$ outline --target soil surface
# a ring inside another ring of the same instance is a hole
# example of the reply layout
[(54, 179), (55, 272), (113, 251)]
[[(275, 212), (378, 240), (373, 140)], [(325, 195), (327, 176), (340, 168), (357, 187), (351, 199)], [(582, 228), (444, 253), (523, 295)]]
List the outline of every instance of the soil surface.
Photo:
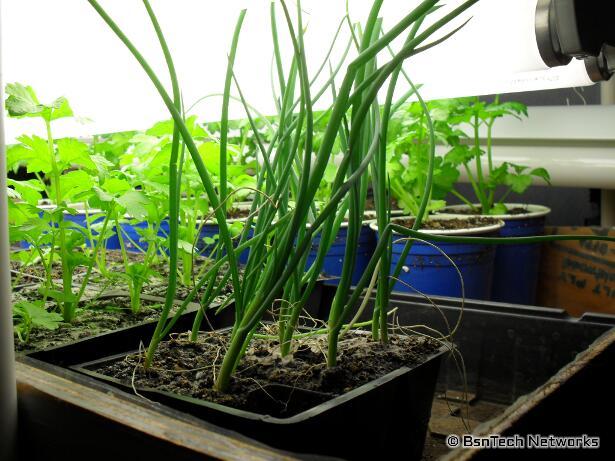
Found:
[[(469, 218), (460, 219), (456, 218), (443, 220), (429, 219), (422, 222), (420, 230), (445, 230), (468, 229), (498, 224), (498, 219), (489, 217), (467, 217)], [(413, 218), (408, 218), (394, 221), (398, 224), (407, 228), (412, 228), (416, 219)]]
[(143, 300), (141, 312), (134, 314), (130, 309), (130, 301), (128, 297), (112, 297), (98, 300), (96, 304), (86, 309), (81, 309), (73, 322), (69, 324), (62, 323), (57, 330), (35, 329), (31, 331), (28, 343), (23, 343), (15, 336), (14, 343), (17, 352), (30, 352), (45, 349), (117, 329), (131, 326), (143, 322), (157, 320), (163, 305), (159, 303)]
[(250, 213), (250, 209), (243, 209), (233, 208), (228, 210), (227, 211), (227, 217), (233, 219), (247, 218), (248, 217)]
[(90, 367), (94, 371), (120, 380), (127, 385), (139, 388), (151, 388), (183, 395), (261, 414), (267, 414), (278, 417), (289, 417), (362, 385), (406, 365), (410, 366), (421, 362), (440, 347), (437, 342), (420, 336), (392, 336), (388, 346), (372, 341), (370, 335), (363, 332), (350, 332), (339, 342), (338, 365), (327, 369), (325, 357), (327, 346), (326, 335), (314, 336), (297, 341), (296, 348), (292, 358), (281, 358), (277, 340), (260, 338), (254, 339), (231, 381), (230, 387), (226, 393), (215, 392), (212, 387), (228, 344), (228, 331), (202, 332), (196, 342), (189, 342), (185, 333), (162, 343), (156, 353), (152, 367), (146, 371), (141, 365), (141, 356), (135, 354)]
[[(451, 213), (463, 215), (471, 215), (482, 214), (482, 207), (477, 207), (473, 209), (466, 208), (468, 209), (457, 209), (449, 211), (441, 210), (441, 212), (446, 213)], [(507, 213), (505, 214), (512, 215), (520, 215), (525, 214), (530, 212), (526, 207), (515, 207), (513, 208), (507, 208)]]
[[(369, 197), (366, 199), (365, 206), (365, 210), (368, 211), (375, 211), (375, 201), (373, 197)], [(390, 200), (390, 204), (391, 210), (397, 210), (400, 208), (399, 207), (395, 199), (391, 198)]]
[[(44, 349), (150, 320), (158, 320), (161, 302), (141, 299), (142, 311), (136, 315), (131, 312), (129, 295), (123, 296), (107, 297), (109, 293), (128, 293), (128, 287), (125, 281), (119, 278), (108, 279), (95, 269), (85, 290), (77, 318), (70, 324), (61, 324), (60, 328), (53, 330), (35, 328), (31, 331), (28, 343), (22, 343), (15, 334), (15, 346), (17, 351), (30, 351)], [(44, 270), (40, 264), (22, 265), (16, 262), (11, 262), (11, 271), (13, 286), (12, 298), (14, 302), (26, 301), (33, 302), (40, 301), (42, 297), (39, 288), (44, 280)], [(165, 262), (160, 262), (154, 269), (158, 275), (152, 277), (142, 290), (142, 294), (164, 298), (168, 287), (168, 271)], [(110, 274), (120, 273), (124, 272), (120, 251), (108, 250), (106, 267)], [(87, 269), (79, 266), (75, 271), (73, 279), (73, 292), (78, 292)], [(178, 283), (175, 299), (181, 301), (186, 299), (193, 287)], [(226, 299), (233, 289), (230, 281), (213, 303), (219, 303)], [(60, 265), (53, 266), (54, 283), (58, 287), (62, 286)], [(195, 259), (195, 273), (199, 273), (205, 264), (209, 264), (209, 260), (203, 258)], [(50, 311), (57, 310), (57, 302), (48, 298), (44, 306)], [(129, 257), (132, 262), (142, 261), (142, 255), (138, 253), (129, 253)], [(192, 301), (197, 303), (205, 287)]]

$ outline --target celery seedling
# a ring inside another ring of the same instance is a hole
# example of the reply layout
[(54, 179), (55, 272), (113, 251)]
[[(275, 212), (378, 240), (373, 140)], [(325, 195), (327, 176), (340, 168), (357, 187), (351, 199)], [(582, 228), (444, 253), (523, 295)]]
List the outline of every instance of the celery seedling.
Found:
[[(30, 241), (34, 246), (49, 245), (48, 260), (44, 266), (47, 270), (47, 282), (43, 292), (44, 297), (51, 297), (57, 301), (65, 321), (70, 322), (74, 319), (77, 305), (83, 293), (91, 272), (93, 259), (80, 252), (74, 250), (84, 244), (87, 231), (65, 220), (63, 214), (76, 212), (68, 203), (72, 200), (86, 200), (96, 182), (95, 178), (99, 169), (106, 167), (108, 162), (98, 156), (91, 154), (87, 145), (73, 138), (67, 138), (54, 141), (51, 128), (52, 122), (57, 119), (74, 116), (67, 99), (61, 96), (49, 105), (41, 104), (32, 88), (18, 83), (6, 85), (6, 107), (10, 116), (18, 118), (27, 117), (40, 118), (44, 123), (47, 138), (35, 136), (19, 136), (18, 143), (7, 150), (9, 168), (25, 162), (29, 172), (35, 173), (41, 185), (36, 192), (46, 192), (54, 205), (54, 209), (42, 210), (40, 223), (30, 221), (14, 231)], [(54, 289), (51, 277), (51, 270), (57, 251), (59, 255), (62, 273), (62, 291)], [(88, 266), (88, 273), (78, 292), (73, 293), (72, 280), (74, 271), (78, 265)], [(31, 183), (24, 183), (20, 186), (14, 186), (24, 196), (27, 192), (26, 186)], [(68, 171), (71, 166), (78, 166), (82, 169)], [(47, 221), (49, 225), (46, 230), (40, 225)], [(100, 248), (102, 237), (95, 247)], [(31, 192), (29, 197), (31, 202), (34, 196)], [(49, 188), (45, 179), (49, 179)]]

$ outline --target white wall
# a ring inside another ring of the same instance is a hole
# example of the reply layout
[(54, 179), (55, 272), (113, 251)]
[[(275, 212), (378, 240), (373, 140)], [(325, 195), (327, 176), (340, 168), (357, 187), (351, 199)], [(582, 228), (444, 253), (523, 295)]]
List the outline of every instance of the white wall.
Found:
[[(39, 92), (43, 103), (61, 95), (67, 96), (78, 116), (89, 118), (93, 121), (83, 126), (58, 121), (56, 132), (58, 136), (65, 134), (82, 135), (148, 127), (154, 122), (168, 117), (161, 100), (137, 63), (86, 0), (10, 0), (3, 2), (2, 40), (4, 81), (30, 84)], [(235, 71), (247, 100), (259, 110), (268, 113), (275, 113), (270, 84), (270, 69), (273, 50), (271, 37), (268, 0), (229, 0), (225, 1), (187, 0), (174, 1), (152, 0), (152, 5), (158, 17), (174, 57), (186, 105), (207, 94), (222, 92), (228, 52), (236, 20), (241, 9), (247, 5), (248, 10), (241, 35)], [(160, 49), (141, 0), (110, 1), (100, 0), (102, 4), (166, 81), (166, 69)], [(345, 13), (345, 1), (303, 0), (310, 71), (315, 72), (326, 53), (339, 22)], [(419, 0), (384, 2), (382, 13), (387, 23), (391, 26)], [(288, 59), (292, 50), (282, 10), (276, 1), (279, 32), (284, 54)], [(209, 120), (220, 119), (220, 98), (199, 105), (198, 114)], [(365, 21), (372, 0), (352, 0), (351, 13), (353, 20)], [(26, 121), (7, 120), (7, 142), (24, 131)], [(333, 56), (340, 56), (349, 38), (348, 28), (344, 29)], [(239, 104), (234, 104), (231, 116), (244, 117), (245, 113)], [(288, 0), (288, 5), (294, 18), (294, 0)]]

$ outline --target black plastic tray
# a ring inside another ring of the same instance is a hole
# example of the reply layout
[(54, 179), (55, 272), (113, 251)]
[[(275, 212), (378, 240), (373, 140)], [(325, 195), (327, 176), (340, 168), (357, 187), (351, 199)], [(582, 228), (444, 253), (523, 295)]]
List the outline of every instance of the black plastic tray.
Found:
[[(536, 389), (588, 347), (597, 338), (615, 326), (615, 315), (589, 313), (579, 318), (570, 316), (562, 309), (518, 305), (472, 300), (467, 300), (464, 304), (462, 320), (454, 340), (464, 358), (467, 373), (468, 391), (486, 400), (498, 403), (511, 404), (519, 397)], [(440, 313), (422, 297), (393, 291), (389, 308), (396, 307), (400, 325), (414, 325), (425, 324), (442, 332), (447, 330), (442, 314), (446, 316), (452, 328), (462, 312), (460, 298), (430, 297), (439, 308)], [(449, 389), (463, 390), (462, 381), (453, 361), (449, 357), (443, 363), (438, 385), (439, 390)], [(335, 293), (335, 287), (324, 286), (322, 295), (324, 306)], [(360, 320), (370, 320), (373, 306), (372, 298)], [(327, 311), (320, 316), (326, 318)]]
[[(156, 329), (157, 320), (149, 320), (130, 326), (114, 330), (50, 348), (32, 352), (26, 352), (22, 355), (51, 364), (66, 367), (82, 361), (81, 357), (89, 358), (99, 353), (101, 347), (107, 347), (113, 351), (109, 353), (120, 353), (129, 343), (131, 347), (139, 347), (139, 343), (147, 344)], [(173, 328), (173, 332), (185, 331), (191, 328), (199, 305), (191, 303), (180, 317)], [(165, 299), (147, 295), (142, 295), (143, 299), (150, 300), (163, 301)], [(124, 296), (124, 292), (111, 292), (103, 297)], [(114, 336), (114, 342), (110, 343), (104, 339), (110, 335)], [(203, 322), (205, 328), (208, 322)], [(177, 304), (182, 302), (177, 300)]]

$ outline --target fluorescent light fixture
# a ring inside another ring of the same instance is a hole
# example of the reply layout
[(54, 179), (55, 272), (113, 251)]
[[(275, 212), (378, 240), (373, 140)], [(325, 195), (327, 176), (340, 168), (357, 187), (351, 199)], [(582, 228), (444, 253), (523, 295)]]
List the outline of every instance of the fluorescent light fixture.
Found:
[(478, 95), (521, 92), (585, 86), (610, 78), (615, 62), (613, 48), (609, 47), (615, 40), (610, 27), (599, 18), (614, 8), (586, 0), (482, 0), (439, 34), (442, 36), (463, 25), (450, 39), (408, 60), (404, 67), (410, 77), (421, 86), (421, 96), (426, 99), (436, 99)]
[(424, 99), (441, 99), (467, 96), (525, 92), (540, 90), (547, 90), (563, 88), (588, 86), (595, 83), (588, 74), (584, 61), (574, 60), (566, 66), (544, 70), (514, 73), (495, 74), (495, 73), (488, 74), (484, 72), (458, 72), (446, 78), (430, 78), (421, 86), (420, 93)]

